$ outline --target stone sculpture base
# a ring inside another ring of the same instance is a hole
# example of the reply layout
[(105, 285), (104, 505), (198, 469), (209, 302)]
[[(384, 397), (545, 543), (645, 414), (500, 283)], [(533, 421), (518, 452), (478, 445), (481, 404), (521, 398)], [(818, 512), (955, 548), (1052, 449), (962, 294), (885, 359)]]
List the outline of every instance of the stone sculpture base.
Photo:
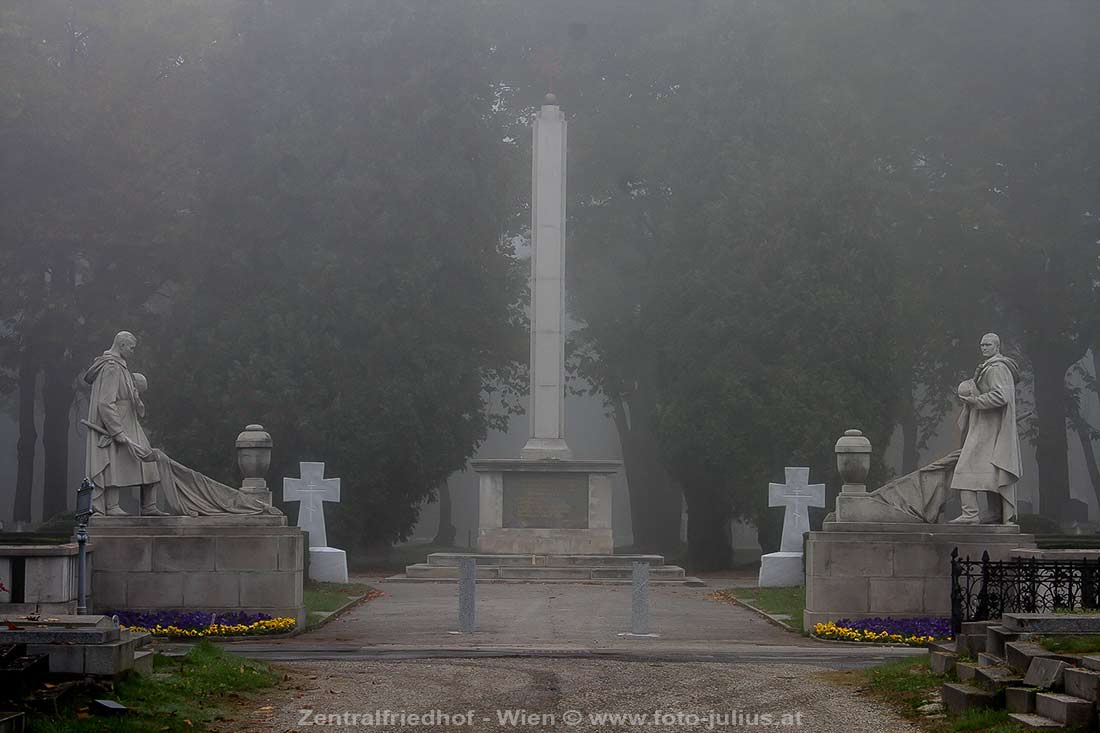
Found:
[(309, 564), (308, 577), (315, 581), (348, 584), (348, 576), (346, 552), (337, 548), (327, 547), (309, 547)]
[(617, 461), (542, 460), (477, 460), (470, 464), (480, 476), (478, 551), (485, 554), (596, 555), (613, 553), (612, 518), (612, 475), (618, 472), (621, 463)]
[(453, 582), (460, 577), (460, 562), (464, 559), (473, 559), (476, 564), (476, 577), (478, 582), (510, 583), (531, 582), (583, 582), (587, 584), (621, 584), (631, 582), (634, 562), (646, 562), (650, 567), (650, 584), (705, 585), (700, 579), (687, 576), (682, 567), (665, 564), (663, 555), (585, 555), (487, 554), (465, 553), (433, 553), (428, 555), (426, 562), (407, 566), (405, 574), (386, 578), (387, 582)]
[(802, 586), (805, 582), (805, 576), (802, 552), (785, 552), (781, 551), (762, 555), (758, 583), (758, 587), (783, 587)]
[(811, 630), (815, 624), (842, 618), (950, 616), (951, 602), (950, 554), (957, 547), (961, 557), (980, 558), (986, 550), (992, 560), (1009, 559), (1018, 548), (1035, 548), (1034, 535), (1021, 534), (1016, 525), (958, 525), (946, 524), (825, 521), (822, 531), (809, 533), (806, 545), (806, 607), (804, 615), (804, 630)]
[[(9, 590), (0, 592), (0, 614), (41, 614), (52, 615), (76, 613), (78, 580), (78, 545), (74, 542), (58, 544), (0, 544), (0, 580)], [(94, 551), (94, 545), (90, 542), (86, 547), (90, 573)]]
[(92, 577), (90, 605), (99, 613), (117, 610), (144, 611), (169, 610), (266, 613), (276, 617), (292, 617), (301, 625), (306, 621), (303, 594), (305, 535), (298, 527), (287, 527), (285, 515), (223, 515), (208, 517), (106, 517), (98, 515), (90, 520), (89, 533), (96, 547), (96, 561)]

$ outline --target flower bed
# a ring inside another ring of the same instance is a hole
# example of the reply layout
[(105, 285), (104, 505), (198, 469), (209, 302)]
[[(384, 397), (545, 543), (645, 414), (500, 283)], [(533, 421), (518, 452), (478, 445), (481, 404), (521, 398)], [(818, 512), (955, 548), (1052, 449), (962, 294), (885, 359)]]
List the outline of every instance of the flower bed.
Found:
[(812, 635), (822, 639), (861, 642), (899, 644), (914, 646), (925, 646), (937, 640), (952, 639), (950, 620), (936, 617), (902, 618), (897, 619), (889, 617), (877, 618), (854, 620), (842, 619), (832, 622), (815, 624)]
[(164, 611), (145, 613), (117, 611), (107, 614), (117, 616), (122, 627), (141, 632), (148, 632), (157, 636), (199, 638), (262, 635), (283, 633), (293, 630), (296, 625), (295, 619), (287, 617), (276, 618), (260, 613), (231, 612), (227, 613)]

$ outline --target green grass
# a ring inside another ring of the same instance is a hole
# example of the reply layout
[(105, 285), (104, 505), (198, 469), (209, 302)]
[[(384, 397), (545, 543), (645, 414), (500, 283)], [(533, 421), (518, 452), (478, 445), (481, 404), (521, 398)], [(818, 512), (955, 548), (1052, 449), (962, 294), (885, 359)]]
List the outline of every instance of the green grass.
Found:
[(304, 588), (304, 601), (306, 609), (306, 622), (307, 628), (312, 628), (323, 622), (330, 613), (340, 608), (349, 602), (359, 599), (373, 589), (368, 584), (341, 584), (307, 581)]
[(1039, 639), (1040, 644), (1049, 651), (1068, 654), (1084, 654), (1100, 652), (1100, 635), (1087, 635), (1048, 636)]
[(800, 586), (794, 587), (764, 588), (730, 588), (718, 591), (716, 595), (721, 597), (732, 598), (743, 601), (770, 614), (787, 614), (791, 618), (784, 622), (801, 633), (803, 626), (803, 614), (805, 606), (805, 588)]
[(953, 678), (936, 676), (931, 673), (926, 656), (917, 659), (909, 658), (896, 660), (855, 673), (857, 682), (862, 682), (873, 696), (888, 704), (899, 713), (932, 733), (1021, 733), (1026, 729), (1008, 718), (1008, 711), (977, 709), (968, 711), (958, 716), (951, 715), (944, 719), (928, 719), (917, 710), (937, 692), (945, 681), (953, 681)]
[(267, 666), (230, 655), (207, 641), (200, 641), (186, 656), (176, 659), (156, 656), (154, 676), (127, 675), (117, 683), (114, 694), (104, 696), (130, 707), (130, 714), (116, 717), (89, 716), (85, 703), (59, 716), (36, 716), (29, 719), (28, 733), (153, 733), (203, 730), (206, 724), (218, 719), (228, 707), (248, 693), (275, 685), (277, 677)]

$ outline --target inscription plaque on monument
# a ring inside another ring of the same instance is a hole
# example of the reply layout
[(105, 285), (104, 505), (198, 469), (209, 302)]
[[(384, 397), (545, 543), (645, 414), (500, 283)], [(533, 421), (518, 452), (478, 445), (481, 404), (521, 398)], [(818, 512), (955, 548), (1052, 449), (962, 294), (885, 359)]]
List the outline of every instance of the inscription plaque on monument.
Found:
[(556, 473), (540, 472), (535, 473), (504, 473), (503, 478), (503, 506), (502, 527), (510, 528), (587, 529), (589, 512), (588, 474), (564, 472)]

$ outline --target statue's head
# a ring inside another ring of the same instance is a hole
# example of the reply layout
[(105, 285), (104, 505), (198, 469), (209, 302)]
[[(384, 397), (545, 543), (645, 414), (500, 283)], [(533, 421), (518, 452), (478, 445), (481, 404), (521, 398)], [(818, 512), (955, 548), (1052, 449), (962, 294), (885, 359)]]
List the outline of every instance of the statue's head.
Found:
[(132, 375), (135, 387), (139, 394), (146, 392), (148, 388), (148, 380), (144, 374), (137, 372), (133, 372)]
[(115, 335), (112, 349), (123, 357), (128, 359), (133, 353), (137, 344), (137, 339), (131, 332), (125, 331), (121, 331)]
[(1000, 353), (1000, 339), (998, 335), (994, 333), (987, 333), (982, 338), (980, 344), (980, 350), (983, 357), (987, 359)]

